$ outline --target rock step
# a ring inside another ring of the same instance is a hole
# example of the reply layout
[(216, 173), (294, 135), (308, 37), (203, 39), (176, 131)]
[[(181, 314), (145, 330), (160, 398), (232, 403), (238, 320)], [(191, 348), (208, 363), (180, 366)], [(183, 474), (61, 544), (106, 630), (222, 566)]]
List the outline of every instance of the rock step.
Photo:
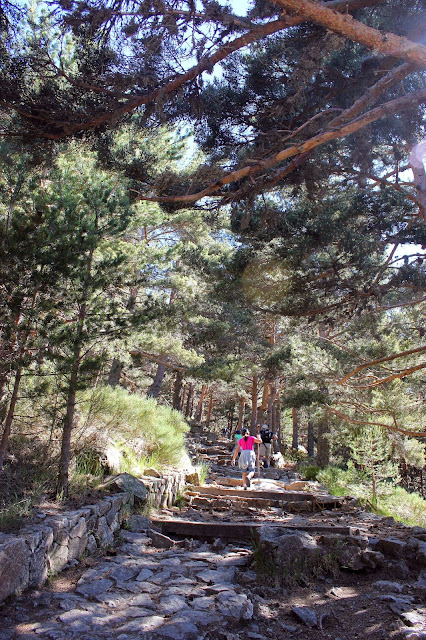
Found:
[[(169, 519), (151, 518), (151, 521), (154, 526), (160, 528), (163, 534), (168, 535), (176, 535), (194, 538), (216, 538), (242, 540), (252, 540), (254, 532), (264, 524), (257, 522), (240, 522), (236, 523), (226, 522), (201, 522), (179, 519)], [(323, 534), (355, 535), (359, 535), (359, 529), (348, 526), (334, 526), (314, 524), (304, 524), (302, 523), (292, 524), (288, 522), (272, 523), (268, 526)]]
[(191, 486), (191, 492), (204, 495), (211, 495), (216, 497), (240, 496), (246, 498), (263, 498), (269, 500), (283, 501), (288, 502), (306, 501), (322, 503), (324, 501), (337, 504), (341, 507), (342, 500), (333, 496), (317, 496), (313, 494), (302, 491), (270, 491), (250, 489), (251, 490), (245, 490), (237, 488), (231, 488), (220, 486), (207, 485), (205, 486)]
[(319, 511), (326, 509), (336, 508), (337, 504), (335, 500), (329, 500), (322, 498), (318, 500), (308, 501), (298, 501), (270, 500), (262, 498), (258, 498), (246, 497), (247, 492), (244, 492), (244, 496), (214, 497), (203, 497), (193, 492), (187, 492), (190, 498), (189, 502), (190, 506), (227, 510), (231, 507), (237, 510), (258, 509), (267, 509), (272, 507), (281, 508), (285, 511), (290, 513), (311, 512)]

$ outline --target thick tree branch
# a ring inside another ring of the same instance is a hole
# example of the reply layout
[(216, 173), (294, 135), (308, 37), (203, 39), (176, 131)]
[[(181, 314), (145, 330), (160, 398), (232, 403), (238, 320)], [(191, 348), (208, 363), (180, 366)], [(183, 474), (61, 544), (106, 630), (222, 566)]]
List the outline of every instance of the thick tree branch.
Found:
[(355, 375), (362, 370), (368, 367), (387, 362), (403, 357), (414, 354), (419, 353), (426, 351), (426, 345), (405, 351), (395, 354), (370, 361), (360, 365), (338, 381), (340, 384), (344, 384), (347, 380)]
[(181, 196), (158, 196), (154, 197), (140, 196), (141, 200), (164, 202), (194, 203), (202, 198), (215, 193), (225, 186), (273, 167), (288, 158), (311, 151), (317, 147), (332, 140), (345, 137), (363, 128), (369, 124), (383, 117), (388, 116), (412, 107), (413, 103), (426, 103), (426, 89), (405, 96), (388, 102), (368, 112), (336, 130), (329, 130), (319, 134), (298, 145), (293, 145), (254, 165), (247, 166), (229, 173), (221, 179), (210, 185), (198, 193)]
[(278, 5), (307, 20), (315, 22), (330, 30), (340, 34), (356, 42), (363, 44), (370, 49), (374, 49), (385, 55), (399, 57), (422, 67), (426, 66), (426, 46), (411, 41), (404, 37), (398, 36), (392, 33), (383, 33), (356, 20), (350, 15), (341, 14), (329, 7), (330, 3), (325, 4), (316, 0), (272, 0)]
[(372, 422), (364, 420), (358, 420), (350, 417), (339, 410), (329, 406), (328, 405), (327, 410), (352, 423), (357, 424), (362, 424), (374, 426), (379, 426), (384, 428), (388, 430), (400, 433), (404, 435), (415, 437), (426, 437), (426, 432), (417, 432), (401, 428), (394, 425), (389, 425), (384, 423)]
[[(45, 116), (34, 116), (28, 109), (15, 104), (6, 104), (8, 108), (27, 119), (35, 119), (53, 127), (57, 132), (46, 131), (37, 133), (39, 137), (55, 140), (70, 136), (82, 131), (94, 129), (124, 116), (135, 111), (139, 108), (171, 94), (185, 84), (193, 81), (205, 71), (211, 71), (215, 65), (236, 51), (250, 44), (284, 29), (298, 25), (304, 21), (303, 16), (281, 16), (278, 20), (262, 25), (226, 44), (210, 56), (204, 58), (196, 65), (183, 74), (178, 75), (174, 79), (144, 96), (132, 97), (120, 106), (104, 112), (85, 121), (73, 123), (66, 121), (58, 121), (57, 118)], [(335, 11), (349, 12), (360, 8), (374, 6), (380, 3), (384, 0), (333, 0), (327, 4)], [(78, 81), (68, 77), (70, 83), (79, 86)]]
[(400, 379), (412, 374), (422, 369), (426, 368), (426, 362), (419, 365), (408, 368), (384, 378), (379, 379), (372, 383), (364, 385), (354, 385), (350, 388), (357, 389), (366, 389), (376, 387), (396, 379)]
[[(397, 68), (393, 69), (372, 86), (350, 107), (341, 113), (327, 124), (327, 129), (339, 127), (360, 115), (364, 109), (373, 105), (382, 93), (399, 82), (416, 69), (416, 66), (410, 63), (404, 63)], [(272, 179), (267, 182), (267, 186), (271, 187), (288, 175), (302, 164), (310, 157), (311, 153), (307, 152), (296, 157), (285, 169), (278, 171)], [(310, 119), (284, 140), (289, 139), (301, 131), (306, 126), (315, 119), (327, 113), (323, 112)], [(414, 197), (407, 194), (408, 197), (417, 203)], [(398, 190), (403, 190), (391, 183)]]

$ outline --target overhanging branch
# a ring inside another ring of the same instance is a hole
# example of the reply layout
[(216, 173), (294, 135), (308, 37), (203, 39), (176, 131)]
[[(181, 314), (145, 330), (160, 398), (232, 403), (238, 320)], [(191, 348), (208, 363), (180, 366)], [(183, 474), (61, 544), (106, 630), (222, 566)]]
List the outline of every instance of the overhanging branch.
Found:
[(326, 407), (328, 411), (337, 415), (343, 419), (355, 424), (361, 424), (375, 426), (379, 426), (391, 431), (400, 433), (404, 435), (415, 437), (426, 437), (426, 431), (422, 432), (418, 432), (405, 429), (399, 427), (394, 425), (390, 425), (385, 423), (373, 422), (365, 420), (359, 420), (351, 417), (339, 410), (329, 406)]
[(140, 196), (141, 200), (176, 203), (193, 203), (207, 196), (214, 194), (223, 196), (228, 194), (217, 194), (217, 192), (225, 186), (248, 177), (254, 176), (260, 172), (271, 168), (290, 157), (308, 152), (323, 144), (335, 139), (343, 138), (363, 128), (369, 124), (383, 117), (388, 116), (412, 107), (413, 103), (426, 103), (426, 89), (425, 89), (386, 103), (353, 120), (340, 128), (326, 131), (317, 135), (298, 145), (293, 145), (254, 165), (247, 166), (229, 173), (221, 179), (213, 183), (198, 193), (181, 196)]

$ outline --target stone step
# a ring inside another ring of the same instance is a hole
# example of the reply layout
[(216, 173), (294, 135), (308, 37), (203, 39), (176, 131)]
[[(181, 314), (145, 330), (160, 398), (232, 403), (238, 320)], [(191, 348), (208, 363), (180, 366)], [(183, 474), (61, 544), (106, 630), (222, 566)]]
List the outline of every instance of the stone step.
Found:
[(267, 509), (272, 507), (279, 508), (288, 513), (310, 513), (327, 509), (337, 508), (341, 504), (336, 504), (335, 500), (304, 501), (296, 501), (270, 500), (262, 498), (255, 498), (245, 497), (248, 492), (244, 492), (244, 496), (233, 496), (217, 498), (215, 497), (202, 497), (198, 495), (191, 495), (189, 502), (191, 506), (209, 509), (222, 510), (228, 510), (231, 508), (235, 510), (260, 509)]
[(224, 486), (205, 485), (207, 486), (195, 486), (191, 487), (191, 491), (199, 494), (203, 494), (215, 496), (239, 496), (255, 498), (264, 498), (270, 500), (297, 502), (295, 501), (321, 501), (325, 499), (328, 502), (333, 503), (335, 502), (341, 504), (341, 500), (333, 496), (317, 496), (313, 494), (305, 492), (285, 491), (287, 490), (277, 491), (270, 491), (251, 489), (244, 491), (243, 489), (223, 487)]
[[(240, 522), (236, 523), (226, 522), (199, 522), (181, 519), (169, 519), (151, 518), (153, 526), (160, 528), (163, 534), (168, 535), (175, 535), (194, 538), (219, 538), (251, 541), (256, 530), (264, 524), (257, 522)], [(267, 526), (290, 529), (300, 530), (315, 534), (359, 535), (359, 529), (348, 526), (336, 526), (313, 524), (306, 524), (298, 522), (293, 524), (289, 521), (275, 523), (271, 523)]]

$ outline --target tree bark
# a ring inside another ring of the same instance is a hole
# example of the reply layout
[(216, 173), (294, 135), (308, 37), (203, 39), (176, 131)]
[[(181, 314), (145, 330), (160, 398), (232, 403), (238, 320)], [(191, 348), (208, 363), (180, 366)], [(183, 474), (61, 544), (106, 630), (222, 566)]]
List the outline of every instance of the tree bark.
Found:
[(329, 465), (330, 461), (330, 447), (329, 442), (326, 436), (327, 436), (329, 430), (328, 425), (326, 419), (322, 419), (318, 426), (317, 453), (317, 464), (323, 468)]
[(275, 401), (276, 413), (276, 430), (277, 440), (273, 444), (275, 452), (280, 451), (281, 453), (282, 445), (282, 439), (281, 416), (281, 409), (280, 402), (279, 398)]
[(0, 442), (0, 472), (2, 469), (6, 452), (7, 448), (8, 440), (10, 435), (14, 414), (15, 409), (18, 398), (18, 393), (22, 375), (22, 366), (19, 366), (16, 372), (15, 376), (14, 385), (10, 402), (6, 418), (5, 420), (3, 433), (2, 438)]
[(245, 398), (241, 397), (240, 396), (239, 403), (239, 414), (238, 418), (237, 429), (241, 429), (243, 425), (244, 415), (246, 400)]
[(299, 427), (297, 417), (296, 409), (292, 407), (292, 448), (296, 450), (298, 450), (299, 442), (298, 444), (299, 436)]
[(181, 406), (181, 395), (183, 376), (183, 372), (179, 370), (176, 373), (175, 382), (174, 380), (173, 396), (172, 403), (173, 409), (180, 410)]
[(351, 40), (362, 44), (371, 49), (376, 50), (386, 56), (395, 56), (406, 60), (422, 67), (426, 66), (426, 47), (421, 44), (414, 42), (390, 32), (384, 33), (356, 20), (352, 16), (337, 12), (327, 6), (326, 3), (315, 0), (271, 0), (276, 4), (293, 12), (298, 16), (321, 25), (325, 28), (340, 34)]
[(424, 163), (424, 159), (426, 155), (426, 140), (424, 140), (414, 147), (409, 157), (409, 163), (413, 173), (414, 181), (416, 188), (416, 195), (419, 206), (420, 216), (423, 221), (426, 222), (426, 173)]
[(110, 387), (115, 388), (119, 383), (122, 371), (122, 363), (118, 358), (114, 358), (112, 362), (107, 381), (107, 385), (112, 386)]
[(308, 420), (308, 454), (309, 458), (314, 458), (314, 426), (312, 422)]
[(228, 414), (228, 429), (230, 434), (232, 433), (233, 427), (234, 418), (235, 408), (235, 402), (234, 400)]
[(194, 393), (194, 387), (193, 383), (189, 383), (188, 393), (186, 405), (185, 416), (186, 419), (190, 419), (192, 414), (193, 401)]
[(194, 419), (197, 423), (201, 423), (204, 404), (204, 401), (206, 396), (207, 386), (206, 384), (202, 384), (202, 387)]
[(255, 434), (257, 422), (257, 415), (258, 393), (258, 376), (254, 373), (252, 379), (251, 402), (251, 407), (252, 411), (251, 420), (251, 434)]
[(74, 421), (77, 386), (81, 352), (81, 342), (76, 340), (73, 356), (73, 361), (67, 396), (67, 407), (63, 425), (62, 441), (59, 468), (58, 487), (57, 486), (58, 493), (64, 497), (68, 497), (69, 487), (69, 468), (71, 445), (71, 437)]
[(211, 416), (213, 404), (213, 390), (211, 390), (210, 393), (208, 408), (206, 420), (206, 428), (208, 428), (210, 426)]
[(157, 398), (160, 392), (166, 369), (166, 364), (158, 364), (156, 374), (154, 379), (149, 389), (148, 388), (147, 396), (150, 397)]
[(278, 389), (277, 381), (275, 380), (270, 386), (271, 392), (268, 401), (267, 422), (270, 429), (273, 430), (273, 412), (274, 404), (276, 400)]
[(184, 412), (185, 403), (187, 388), (187, 384), (184, 384), (183, 387), (180, 400), (180, 404), (179, 408), (181, 412)]

